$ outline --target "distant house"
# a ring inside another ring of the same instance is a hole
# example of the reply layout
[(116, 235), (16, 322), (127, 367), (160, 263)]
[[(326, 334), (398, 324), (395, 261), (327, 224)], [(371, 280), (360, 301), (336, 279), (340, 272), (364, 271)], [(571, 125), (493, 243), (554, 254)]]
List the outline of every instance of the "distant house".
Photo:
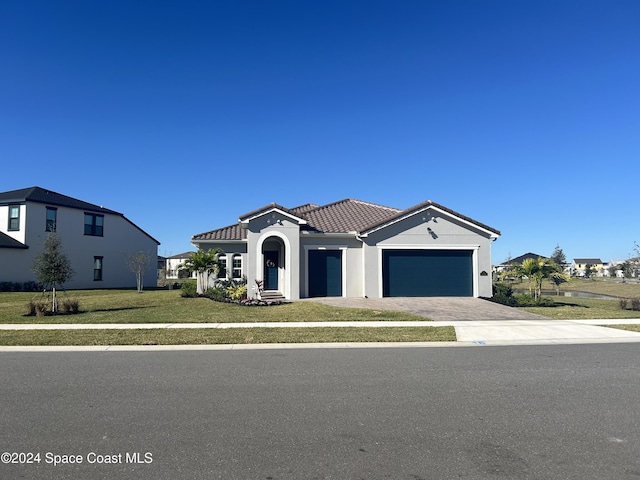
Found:
[(605, 263), (601, 259), (597, 258), (574, 258), (571, 266), (573, 274), (579, 276), (585, 276), (588, 266), (591, 270), (591, 274), (595, 276), (602, 276), (606, 275), (605, 270)]
[(183, 266), (185, 262), (190, 256), (192, 252), (185, 252), (183, 253), (167, 257), (166, 258), (166, 269), (167, 279), (188, 278), (196, 278), (197, 274), (198, 273), (194, 272), (190, 275), (185, 272), (180, 272), (181, 267)]
[(539, 258), (545, 258), (544, 255), (539, 255), (536, 253), (529, 252), (514, 258), (510, 258), (506, 260), (500, 264), (493, 267), (494, 272), (501, 272), (505, 270), (513, 265), (521, 265), (524, 261), (529, 259), (536, 260)]
[(453, 296), (492, 296), (491, 243), (501, 235), (497, 230), (431, 201), (427, 201), (403, 210), (352, 199), (348, 199), (322, 206), (310, 204), (289, 208), (273, 203), (240, 216), (237, 224), (194, 235), (191, 240), (194, 245), (203, 249), (220, 248), (224, 253), (221, 258), (226, 262), (223, 276), (230, 278), (247, 277), (250, 294), (260, 295), (256, 282), (262, 285), (265, 295), (275, 295), (293, 300), (303, 297), (341, 296), (346, 297)]
[(36, 280), (31, 268), (36, 254), (42, 250), (45, 239), (52, 232), (56, 232), (62, 242), (62, 247), (69, 259), (75, 275), (64, 287), (74, 289), (135, 287), (136, 283), (135, 274), (128, 269), (127, 262), (131, 256), (143, 252), (148, 255), (149, 263), (144, 278), (144, 287), (155, 287), (157, 280), (157, 248), (160, 243), (128, 219), (121, 213), (39, 187), (32, 187), (0, 193), (0, 282), (12, 282), (21, 283)]

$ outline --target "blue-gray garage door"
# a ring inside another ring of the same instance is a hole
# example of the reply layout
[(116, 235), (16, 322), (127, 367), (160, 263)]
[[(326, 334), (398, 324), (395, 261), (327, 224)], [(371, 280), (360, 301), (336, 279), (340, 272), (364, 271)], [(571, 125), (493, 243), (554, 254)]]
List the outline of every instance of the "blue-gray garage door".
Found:
[(383, 256), (382, 275), (383, 279), (383, 296), (387, 297), (452, 296), (473, 296), (473, 282), (472, 251), (462, 250), (383, 250)]
[(309, 288), (308, 297), (317, 297), (342, 296), (342, 252), (339, 250), (309, 250), (308, 255), (308, 264), (309, 270), (308, 274), (309, 282)]

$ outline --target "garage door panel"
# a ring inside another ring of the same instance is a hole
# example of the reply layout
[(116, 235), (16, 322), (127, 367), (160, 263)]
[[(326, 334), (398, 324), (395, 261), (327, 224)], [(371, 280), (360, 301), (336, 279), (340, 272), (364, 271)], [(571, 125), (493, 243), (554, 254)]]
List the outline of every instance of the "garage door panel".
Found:
[(444, 250), (385, 250), (383, 254), (383, 297), (401, 296), (473, 296), (472, 251)]
[(342, 252), (338, 250), (310, 250), (308, 254), (309, 278), (308, 284), (309, 288), (308, 297), (342, 296)]

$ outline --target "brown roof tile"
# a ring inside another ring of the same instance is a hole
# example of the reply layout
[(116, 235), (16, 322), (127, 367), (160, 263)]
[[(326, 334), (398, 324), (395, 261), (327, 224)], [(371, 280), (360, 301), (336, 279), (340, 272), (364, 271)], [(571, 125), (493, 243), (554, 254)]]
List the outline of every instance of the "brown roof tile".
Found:
[(316, 208), (305, 213), (301, 216), (308, 220), (310, 228), (319, 232), (330, 233), (360, 232), (364, 228), (372, 223), (382, 221), (398, 213), (398, 209), (383, 206), (353, 199), (346, 199)]
[[(247, 219), (271, 208), (275, 208), (308, 221), (308, 225), (303, 226), (304, 230), (326, 233), (347, 233), (351, 232), (366, 233), (428, 207), (432, 206), (476, 225), (482, 228), (499, 235), (499, 231), (485, 225), (429, 200), (404, 210), (389, 207), (353, 199), (346, 199), (322, 206), (311, 204), (307, 204), (291, 209), (287, 209), (274, 203), (240, 216), (240, 220)], [(246, 231), (237, 224), (193, 236), (191, 240), (243, 240), (247, 238)]]
[(233, 225), (210, 231), (195, 235), (192, 237), (192, 241), (205, 240), (242, 240), (247, 238), (246, 233), (246, 229), (243, 228), (238, 224)]

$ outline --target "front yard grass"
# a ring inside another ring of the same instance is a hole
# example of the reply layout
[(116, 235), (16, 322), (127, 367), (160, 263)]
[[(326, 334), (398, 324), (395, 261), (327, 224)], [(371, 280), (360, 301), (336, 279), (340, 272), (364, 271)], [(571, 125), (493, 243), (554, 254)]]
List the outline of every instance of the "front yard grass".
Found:
[(620, 309), (618, 300), (555, 296), (549, 296), (554, 302), (554, 306), (548, 307), (517, 307), (521, 310), (559, 320), (584, 319), (617, 319), (640, 318), (640, 311), (635, 311), (628, 309), (624, 310)]
[(346, 327), (322, 327), (300, 328), (287, 328), (188, 329), (183, 329), (65, 330), (0, 331), (0, 346), (55, 346), (166, 345), (248, 344), (283, 343), (331, 343), (354, 342), (416, 342), (455, 341), (456, 337), (454, 327), (386, 327), (368, 328)]
[(74, 315), (62, 315), (38, 317), (25, 315), (29, 300), (41, 298), (41, 293), (11, 292), (0, 293), (0, 323), (66, 323), (89, 324), (116, 323), (215, 323), (327, 321), (384, 321), (429, 320), (423, 317), (403, 312), (345, 308), (334, 307), (314, 302), (304, 301), (266, 307), (251, 307), (215, 302), (207, 298), (181, 298), (179, 290), (147, 290), (140, 294), (133, 290), (83, 290), (66, 292), (68, 296), (79, 300), (81, 313)]

